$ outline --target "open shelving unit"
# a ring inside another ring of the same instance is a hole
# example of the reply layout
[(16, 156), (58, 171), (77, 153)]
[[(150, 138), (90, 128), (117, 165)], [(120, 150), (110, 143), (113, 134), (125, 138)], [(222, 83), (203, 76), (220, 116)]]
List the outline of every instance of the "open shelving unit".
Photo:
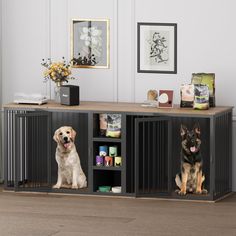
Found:
[[(121, 136), (118, 138), (113, 138), (100, 135), (99, 120), (99, 115), (102, 113), (91, 113), (91, 125), (92, 129), (90, 130), (91, 142), (91, 159), (90, 163), (92, 163), (91, 167), (92, 191), (93, 193), (98, 194), (123, 195), (125, 187), (122, 180), (122, 176), (123, 176), (125, 171), (124, 162), (124, 155), (125, 143), (123, 139), (124, 135), (123, 133), (125, 125), (122, 122), (123, 119), (121, 118)], [(113, 159), (113, 166), (96, 166), (96, 156), (99, 155), (99, 146), (107, 146), (108, 150), (110, 146), (117, 146), (117, 156), (120, 156), (122, 158), (122, 162), (121, 166), (114, 166), (114, 156)], [(113, 193), (112, 191), (108, 192), (99, 192), (99, 186), (111, 186), (111, 188), (117, 186), (121, 186), (121, 193)]]

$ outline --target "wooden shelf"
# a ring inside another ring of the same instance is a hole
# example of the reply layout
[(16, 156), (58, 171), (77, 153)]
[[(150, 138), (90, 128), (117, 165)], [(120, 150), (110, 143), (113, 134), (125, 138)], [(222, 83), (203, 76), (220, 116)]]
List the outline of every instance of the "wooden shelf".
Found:
[(2, 106), (6, 109), (19, 109), (17, 110), (24, 109), (22, 110), (33, 109), (45, 110), (54, 111), (52, 110), (61, 111), (59, 110), (68, 111), (72, 111), (83, 112), (92, 111), (100, 113), (101, 112), (115, 112), (122, 113), (120, 112), (131, 113), (151, 113), (156, 115), (160, 114), (172, 116), (184, 116), (182, 115), (188, 116), (199, 117), (203, 116), (204, 117), (208, 117), (227, 112), (232, 110), (233, 106), (219, 106), (211, 108), (208, 110), (195, 110), (191, 108), (180, 108), (179, 105), (176, 105), (172, 108), (153, 108), (141, 107), (141, 103), (109, 102), (82, 101), (81, 100), (80, 105), (72, 106), (63, 105), (56, 103), (53, 101), (49, 101), (47, 104), (39, 105), (17, 104), (12, 103)]
[(104, 137), (100, 136), (102, 137), (94, 137), (93, 140), (95, 142), (114, 142), (118, 143), (122, 141), (121, 140), (120, 138), (114, 138)]
[(113, 166), (109, 167), (103, 166), (93, 166), (93, 169), (96, 170), (101, 170), (116, 171), (122, 171), (122, 167), (117, 167)]

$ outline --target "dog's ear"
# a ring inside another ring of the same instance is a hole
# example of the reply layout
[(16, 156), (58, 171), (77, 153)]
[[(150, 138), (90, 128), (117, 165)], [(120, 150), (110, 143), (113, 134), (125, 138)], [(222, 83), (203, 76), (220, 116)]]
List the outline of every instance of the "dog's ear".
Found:
[(74, 143), (75, 140), (76, 132), (71, 126), (71, 137)]
[(199, 123), (196, 123), (193, 128), (194, 132), (196, 133), (198, 137), (200, 137), (201, 131), (200, 132), (200, 127)]
[(57, 129), (54, 133), (53, 139), (58, 143), (59, 143), (59, 134), (58, 136), (59, 132), (59, 129)]
[(181, 124), (180, 133), (181, 137), (184, 138), (185, 138), (186, 135), (188, 130), (186, 126)]

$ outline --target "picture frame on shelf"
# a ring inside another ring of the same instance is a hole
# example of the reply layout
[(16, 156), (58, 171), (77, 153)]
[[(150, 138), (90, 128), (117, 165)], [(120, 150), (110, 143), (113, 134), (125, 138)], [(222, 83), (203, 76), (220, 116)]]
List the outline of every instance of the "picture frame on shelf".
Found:
[(109, 44), (109, 19), (72, 19), (71, 32), (71, 55), (72, 67), (77, 68), (109, 68), (110, 59)]
[(137, 73), (156, 73), (177, 74), (177, 23), (149, 23), (139, 22), (137, 26)]
[(159, 90), (158, 105), (159, 108), (173, 108), (174, 91), (172, 90)]

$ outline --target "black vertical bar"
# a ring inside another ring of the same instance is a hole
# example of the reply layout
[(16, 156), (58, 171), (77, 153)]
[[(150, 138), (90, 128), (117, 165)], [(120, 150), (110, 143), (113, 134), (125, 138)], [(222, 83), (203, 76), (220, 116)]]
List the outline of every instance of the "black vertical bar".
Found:
[(170, 152), (172, 145), (172, 123), (170, 121), (166, 121), (168, 122), (168, 141), (167, 145), (168, 157), (168, 164), (167, 162), (168, 170), (168, 192), (170, 193), (172, 189), (172, 177), (171, 179), (172, 175), (172, 167), (171, 154), (171, 150)]
[(228, 169), (229, 173), (229, 180), (228, 178), (229, 184), (229, 191), (232, 191), (232, 167), (231, 169), (232, 165), (232, 128), (233, 130), (232, 124), (233, 120), (232, 119), (232, 111), (226, 114), (228, 114), (228, 120), (229, 128), (228, 126), (229, 131), (228, 136), (229, 134), (229, 143), (228, 141), (229, 147), (228, 145), (229, 151), (229, 165)]
[(143, 173), (142, 188), (142, 193), (146, 192), (145, 191), (145, 174), (146, 174), (145, 170), (146, 164), (145, 165), (146, 158), (145, 153), (146, 149), (145, 136), (145, 122), (143, 122), (142, 137), (142, 148), (143, 146), (142, 159), (141, 157), (142, 161)]
[(160, 154), (159, 158), (160, 162), (159, 161), (158, 171), (160, 172), (159, 181), (159, 191), (162, 191), (163, 183), (162, 184), (163, 180), (162, 179), (164, 168), (162, 160), (163, 156), (163, 137), (164, 139), (163, 134), (163, 123), (164, 122), (160, 121), (160, 129), (159, 142)]
[[(47, 162), (47, 176), (48, 184), (47, 182), (48, 187), (50, 187), (52, 183), (51, 176), (51, 145), (50, 145), (52, 141), (51, 137), (52, 129), (51, 125), (52, 121), (52, 115), (51, 113), (47, 113), (46, 120), (46, 124), (47, 126), (45, 136), (46, 134), (47, 139), (46, 146)], [(51, 135), (48, 135), (49, 134)]]
[(160, 147), (161, 149), (160, 144), (160, 122), (157, 122), (157, 138), (156, 147), (158, 151), (157, 150), (157, 154), (158, 152), (156, 165), (155, 168), (157, 173), (156, 177), (157, 175), (157, 186), (156, 191), (160, 190), (159, 189), (160, 183), (160, 171), (157, 170), (159, 170), (160, 162), (160, 154), (161, 156), (160, 151), (161, 153)]
[(135, 142), (137, 141), (137, 137), (138, 137), (135, 132), (136, 128), (135, 130), (135, 119), (133, 116), (131, 119), (131, 128), (132, 126), (131, 137), (132, 143), (131, 154), (130, 165), (132, 166), (131, 181), (132, 188), (132, 192), (133, 192), (137, 191), (135, 189), (135, 185), (136, 177), (135, 179), (136, 173), (135, 165), (138, 159), (135, 158)]
[(210, 120), (210, 153), (210, 197), (213, 201), (214, 197), (215, 191), (215, 166), (216, 168), (215, 161), (215, 144), (216, 140), (215, 135), (215, 117), (211, 117)]
[(31, 166), (32, 170), (32, 184), (34, 188), (35, 186), (35, 181), (36, 183), (35, 178), (36, 180), (35, 175), (35, 141), (34, 143), (35, 139), (34, 141), (35, 133), (35, 121), (34, 117), (31, 117), (32, 123), (32, 131), (31, 135), (32, 145), (32, 154), (30, 158), (32, 158)]
[(4, 187), (7, 188), (8, 186), (8, 176), (9, 172), (8, 168), (9, 162), (8, 164), (9, 160), (9, 155), (8, 148), (10, 147), (8, 131), (9, 129), (9, 116), (8, 118), (9, 113), (8, 110), (4, 110), (4, 139), (5, 137), (4, 146), (4, 169), (5, 167), (4, 175), (4, 179), (5, 179), (4, 183)]
[(149, 194), (150, 190), (150, 177), (149, 179), (150, 167), (149, 169), (151, 159), (150, 148), (150, 126), (151, 122), (147, 122), (147, 133), (146, 131), (147, 137), (147, 164), (146, 162), (147, 168), (147, 188), (146, 192), (148, 192)]
[(19, 131), (19, 124), (20, 118), (16, 117), (15, 122), (15, 130), (16, 130), (14, 138), (15, 138), (15, 145), (16, 153), (18, 153), (18, 155), (15, 155), (15, 159), (14, 163), (15, 167), (15, 190), (17, 191), (19, 187), (19, 171), (20, 167), (19, 164), (20, 162), (18, 161), (19, 155), (19, 144), (20, 136), (19, 132), (16, 131)]
[(25, 117), (25, 132), (26, 136), (25, 141), (26, 142), (25, 147), (26, 151), (25, 152), (25, 160), (26, 178), (28, 185), (29, 183), (30, 174), (29, 170), (30, 166), (29, 165), (29, 139), (30, 141), (29, 133), (30, 127), (29, 129), (30, 124), (29, 123), (29, 119), (26, 119)]
[(139, 139), (140, 135), (139, 128), (140, 124), (136, 119), (135, 124), (135, 138), (136, 136), (135, 141), (135, 156), (134, 154), (135, 158), (135, 195), (138, 196), (139, 194), (139, 175), (140, 177), (139, 169), (139, 158), (140, 160), (139, 153)]
[(126, 193), (127, 191), (126, 171), (127, 170), (126, 165), (127, 167), (127, 157), (126, 152), (127, 154), (126, 145), (127, 139), (126, 141), (127, 132), (126, 127), (127, 117), (125, 113), (124, 113), (122, 114), (121, 115), (121, 144), (122, 150), (121, 148), (122, 165), (122, 174), (121, 179), (122, 193)]
[(89, 112), (88, 115), (88, 151), (89, 155), (88, 168), (88, 186), (89, 192), (91, 192), (95, 191), (94, 180), (94, 171), (92, 167), (93, 165), (93, 155), (94, 151), (93, 142), (94, 128), (93, 130), (94, 124), (93, 126), (94, 119), (93, 121), (94, 115), (92, 112)]
[(38, 162), (38, 116), (34, 116), (36, 117), (33, 117), (34, 121), (34, 125), (33, 129), (35, 130), (35, 137), (34, 141), (35, 145), (35, 161), (34, 165), (35, 169), (35, 188), (37, 188), (38, 187), (39, 179), (38, 173), (40, 168), (40, 166)]
[(9, 153), (9, 171), (10, 169), (9, 178), (10, 182), (12, 182), (14, 188), (15, 179), (14, 181), (14, 178), (13, 173), (14, 169), (13, 156), (13, 148), (14, 150), (13, 141), (13, 137), (14, 139), (13, 132), (13, 112), (10, 112), (9, 115), (10, 124), (9, 135), (10, 146)]
[(153, 127), (153, 135), (152, 144), (153, 156), (152, 171), (153, 186), (152, 190), (153, 188), (153, 192), (157, 191), (156, 190), (156, 173), (155, 168), (157, 156), (156, 151), (156, 146), (157, 142), (156, 144), (157, 127), (157, 122), (154, 122)]
[(26, 137), (25, 128), (25, 119), (23, 119), (22, 122), (22, 148), (21, 146), (22, 150), (22, 177), (23, 185), (25, 188), (25, 182), (26, 178), (25, 173), (25, 135)]

